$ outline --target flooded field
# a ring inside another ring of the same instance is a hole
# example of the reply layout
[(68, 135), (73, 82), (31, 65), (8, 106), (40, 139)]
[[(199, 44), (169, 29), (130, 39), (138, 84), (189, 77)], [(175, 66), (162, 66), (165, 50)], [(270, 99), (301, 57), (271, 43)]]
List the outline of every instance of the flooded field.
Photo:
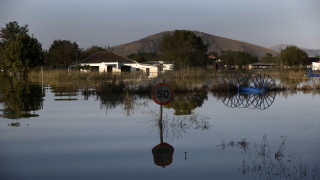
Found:
[(106, 90), (98, 91), (96, 86), (61, 86), (11, 82), (3, 81), (0, 88), (0, 180), (27, 179), (189, 179), (320, 179), (320, 94), (315, 91), (290, 91), (272, 92), (261, 95), (244, 95), (203, 91), (197, 91), (186, 93), (176, 93), (173, 102), (163, 107), (161, 122), (160, 118), (160, 106), (153, 101), (150, 94), (133, 94), (126, 92), (115, 94)]

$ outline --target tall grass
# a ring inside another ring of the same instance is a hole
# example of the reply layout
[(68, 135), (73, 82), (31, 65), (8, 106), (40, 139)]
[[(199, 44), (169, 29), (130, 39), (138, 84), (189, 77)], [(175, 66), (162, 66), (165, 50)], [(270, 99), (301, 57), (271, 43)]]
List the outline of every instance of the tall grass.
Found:
[(211, 78), (217, 76), (217, 73), (214, 72), (210, 70), (202, 68), (185, 68), (183, 69), (175, 70), (173, 71), (161, 74), (161, 77), (165, 79), (169, 79), (176, 78), (182, 80), (195, 79), (200, 78), (204, 79), (205, 78)]
[(140, 73), (110, 73), (88, 72), (71, 71), (63, 70), (46, 70), (42, 72), (43, 71), (37, 70), (33, 70), (28, 73), (28, 79), (31, 81), (38, 81), (38, 82), (42, 81), (46, 82), (63, 81), (73, 82), (92, 81), (98, 81), (103, 80), (101, 81), (110, 80), (120, 80), (132, 82), (130, 81), (139, 81), (147, 78), (144, 74)]
[[(123, 82), (127, 85), (137, 85), (136, 88), (137, 92), (150, 91), (150, 87), (139, 87), (139, 83), (142, 81), (146, 82), (150, 80), (144, 73), (112, 73), (86, 72), (86, 73), (77, 71), (57, 70), (47, 70), (43, 71), (37, 70), (33, 70), (28, 73), (28, 79), (33, 82), (48, 84), (53, 85), (58, 85), (62, 84), (67, 85), (77, 86), (81, 84), (92, 85), (91, 87), (95, 87), (99, 82), (117, 82), (115, 83)], [(211, 90), (209, 91), (225, 91), (229, 88), (225, 84), (221, 83), (221, 80), (226, 74), (236, 72), (234, 71), (224, 71), (218, 72), (201, 68), (185, 68), (187, 69), (176, 70), (171, 72), (161, 73), (158, 78), (165, 82), (170, 83), (173, 88), (178, 92)], [(288, 89), (293, 90), (320, 89), (320, 86), (318, 82), (311, 85), (302, 85), (308, 81), (305, 69), (295, 69), (291, 70), (285, 69), (275, 69), (277, 70), (247, 71), (244, 73), (264, 74), (268, 74), (275, 80), (277, 85), (276, 90), (284, 90)]]

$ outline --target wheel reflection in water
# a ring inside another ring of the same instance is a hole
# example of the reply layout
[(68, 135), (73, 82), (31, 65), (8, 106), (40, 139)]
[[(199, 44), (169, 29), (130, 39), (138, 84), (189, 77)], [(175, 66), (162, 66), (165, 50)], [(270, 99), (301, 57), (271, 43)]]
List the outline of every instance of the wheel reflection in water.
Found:
[(228, 107), (233, 108), (244, 108), (255, 109), (259, 109), (263, 110), (268, 108), (271, 106), (275, 99), (276, 93), (272, 91), (270, 92), (268, 92), (256, 94), (229, 94), (221, 98), (222, 102)]

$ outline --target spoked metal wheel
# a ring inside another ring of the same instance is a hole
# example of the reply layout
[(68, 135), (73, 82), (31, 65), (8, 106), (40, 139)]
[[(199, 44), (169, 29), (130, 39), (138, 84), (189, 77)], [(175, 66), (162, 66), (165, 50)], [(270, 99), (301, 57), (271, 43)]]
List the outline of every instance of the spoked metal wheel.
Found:
[(245, 108), (254, 109), (255, 109), (257, 104), (258, 104), (258, 97), (256, 95), (252, 94), (248, 94), (245, 96), (245, 100), (243, 101), (243, 105)]
[(275, 88), (275, 83), (273, 79), (268, 75), (264, 74), (260, 74), (253, 76), (251, 79), (250, 83), (250, 87), (258, 88), (264, 90), (269, 90)]
[(271, 92), (255, 94), (230, 94), (221, 98), (222, 102), (228, 107), (235, 108), (244, 108), (255, 109), (259, 109), (263, 110), (269, 108), (273, 103), (275, 99), (276, 93), (277, 92), (272, 91)]
[(257, 102), (255, 106), (255, 108), (263, 110), (269, 108), (273, 103), (275, 99), (276, 94), (273, 90), (273, 92), (262, 93), (255, 96), (257, 96)]
[(242, 103), (243, 99), (242, 99), (240, 94), (230, 94), (226, 96), (223, 96), (221, 99), (224, 104), (228, 107), (234, 108), (239, 107)]
[(242, 76), (238, 73), (233, 73), (231, 74), (226, 74), (228, 75), (224, 76), (222, 82), (223, 80), (223, 83), (227, 85), (229, 89), (236, 88), (240, 85), (240, 83), (244, 81)]

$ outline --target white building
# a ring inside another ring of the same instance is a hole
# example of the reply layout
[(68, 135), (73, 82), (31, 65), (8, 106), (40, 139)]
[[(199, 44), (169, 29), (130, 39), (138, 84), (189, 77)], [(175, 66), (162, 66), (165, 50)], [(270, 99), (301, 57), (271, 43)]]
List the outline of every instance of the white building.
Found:
[(172, 71), (174, 68), (174, 67), (173, 63), (169, 62), (161, 61), (149, 61), (145, 62), (145, 64), (156, 65), (160, 67), (160, 71), (164, 72), (168, 71)]
[(312, 70), (320, 70), (320, 62), (312, 62)]
[(78, 64), (85, 67), (81, 70), (84, 71), (94, 71), (110, 73), (132, 72), (137, 72), (141, 71), (145, 73), (146, 73), (147, 76), (152, 77), (157, 77), (159, 72), (159, 66), (155, 65), (146, 64), (142, 64), (128, 58), (124, 57), (112, 52), (106, 51), (102, 51), (96, 53), (82, 61), (82, 62)]

